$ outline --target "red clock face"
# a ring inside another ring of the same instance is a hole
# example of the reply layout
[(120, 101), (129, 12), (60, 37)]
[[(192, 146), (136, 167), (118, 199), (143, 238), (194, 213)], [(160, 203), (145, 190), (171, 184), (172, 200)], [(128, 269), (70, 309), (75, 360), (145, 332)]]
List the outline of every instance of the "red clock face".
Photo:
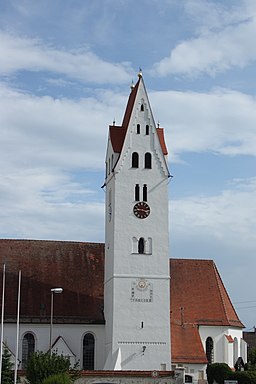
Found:
[(144, 202), (139, 202), (137, 203), (136, 203), (133, 209), (134, 215), (138, 218), (143, 219), (149, 216), (150, 212), (150, 208), (148, 204)]

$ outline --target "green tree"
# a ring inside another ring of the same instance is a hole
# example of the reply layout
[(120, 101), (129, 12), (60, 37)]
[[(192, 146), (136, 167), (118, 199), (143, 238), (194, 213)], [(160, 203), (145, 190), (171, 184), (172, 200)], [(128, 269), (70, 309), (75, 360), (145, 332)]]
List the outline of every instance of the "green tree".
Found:
[(4, 345), (3, 347), (2, 364), (2, 371), (1, 380), (2, 384), (13, 384), (14, 380), (14, 377), (13, 364), (11, 361), (11, 354), (8, 348)]
[(256, 370), (256, 348), (254, 348), (250, 350), (248, 356), (248, 369), (251, 370)]
[(34, 352), (29, 358), (27, 363), (26, 372), (26, 376), (30, 384), (42, 384), (43, 381), (51, 376), (58, 374), (66, 373), (71, 369), (70, 360), (62, 355), (57, 355), (56, 353), (52, 353)]

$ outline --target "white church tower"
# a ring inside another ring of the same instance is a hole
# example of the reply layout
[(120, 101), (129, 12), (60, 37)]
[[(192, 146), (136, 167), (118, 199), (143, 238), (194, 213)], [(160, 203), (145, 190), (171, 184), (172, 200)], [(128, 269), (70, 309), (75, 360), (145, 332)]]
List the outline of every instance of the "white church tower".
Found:
[(122, 126), (110, 125), (106, 161), (106, 186), (105, 261), (105, 294), (104, 310), (106, 322), (106, 361), (104, 369), (109, 370), (169, 370), (171, 366), (170, 335), (170, 281), (168, 253), (168, 183), (169, 173), (167, 165), (167, 152), (162, 128), (156, 127), (141, 72), (136, 85), (132, 87), (125, 113)]

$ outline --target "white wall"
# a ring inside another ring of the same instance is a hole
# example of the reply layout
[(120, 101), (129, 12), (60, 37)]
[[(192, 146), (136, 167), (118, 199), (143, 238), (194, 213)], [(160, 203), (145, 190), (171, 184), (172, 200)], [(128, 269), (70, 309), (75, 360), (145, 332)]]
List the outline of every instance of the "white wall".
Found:
[[(95, 337), (95, 369), (102, 369), (105, 361), (105, 330), (104, 325), (94, 325), (72, 324), (54, 324), (52, 336), (53, 344), (58, 336), (62, 337), (76, 357), (76, 361), (80, 361), (80, 367), (82, 363), (83, 338), (86, 332), (91, 332)], [(22, 360), (22, 340), (25, 333), (30, 332), (34, 334), (35, 338), (35, 350), (46, 352), (49, 350), (49, 340), (50, 324), (20, 324), (19, 353), (19, 359)], [(15, 353), (16, 343), (16, 324), (8, 324), (4, 323), (4, 340), (12, 352)]]
[(237, 338), (238, 344), (238, 356), (240, 356), (241, 345), (242, 341), (242, 329), (238, 328), (215, 326), (199, 326), (199, 331), (202, 343), (205, 350), (205, 345), (207, 337), (212, 337), (214, 344), (214, 362), (225, 363), (232, 367), (234, 366), (234, 360), (233, 362), (234, 357), (233, 352), (234, 345), (228, 341), (225, 335), (230, 335), (233, 339)]

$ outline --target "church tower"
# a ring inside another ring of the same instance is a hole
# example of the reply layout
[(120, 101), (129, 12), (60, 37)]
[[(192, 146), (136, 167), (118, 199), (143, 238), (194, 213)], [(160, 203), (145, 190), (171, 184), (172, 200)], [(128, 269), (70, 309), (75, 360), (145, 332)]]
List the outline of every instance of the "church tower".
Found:
[(167, 163), (167, 151), (162, 128), (156, 127), (141, 72), (136, 85), (131, 87), (131, 91), (121, 126), (110, 125), (106, 158), (106, 177), (105, 262), (105, 275), (104, 310), (106, 322), (106, 361), (104, 370), (169, 370), (171, 365), (170, 336), (170, 282), (168, 252), (168, 183), (169, 173)]

